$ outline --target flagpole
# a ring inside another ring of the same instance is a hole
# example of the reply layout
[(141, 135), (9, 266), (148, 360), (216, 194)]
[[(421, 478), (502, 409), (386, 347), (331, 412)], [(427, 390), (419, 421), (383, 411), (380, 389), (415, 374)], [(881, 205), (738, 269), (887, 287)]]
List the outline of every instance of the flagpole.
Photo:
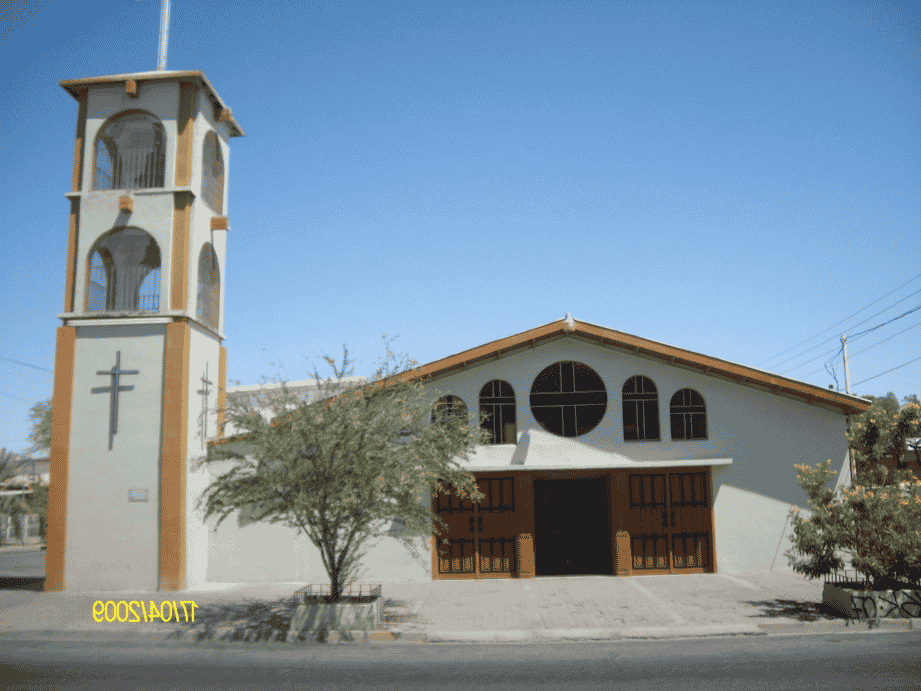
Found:
[(157, 71), (166, 71), (166, 60), (168, 40), (170, 11), (170, 0), (162, 0), (159, 53)]

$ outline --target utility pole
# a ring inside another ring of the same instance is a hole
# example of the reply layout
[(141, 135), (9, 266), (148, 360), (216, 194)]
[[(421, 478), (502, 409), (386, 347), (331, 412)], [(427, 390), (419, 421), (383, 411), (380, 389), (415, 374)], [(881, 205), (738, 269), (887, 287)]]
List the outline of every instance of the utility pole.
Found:
[(157, 71), (166, 71), (166, 60), (168, 40), (170, 11), (170, 0), (162, 0), (159, 51)]
[(845, 375), (846, 393), (850, 395), (849, 372), (846, 336), (842, 333), (841, 338), (843, 351), (844, 369)]

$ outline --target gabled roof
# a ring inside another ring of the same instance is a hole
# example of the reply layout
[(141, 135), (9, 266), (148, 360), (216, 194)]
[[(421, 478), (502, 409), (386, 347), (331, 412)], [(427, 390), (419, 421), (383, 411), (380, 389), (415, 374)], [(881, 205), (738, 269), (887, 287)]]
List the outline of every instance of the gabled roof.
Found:
[(402, 373), (401, 378), (429, 380), (452, 374), (472, 366), (563, 337), (576, 338), (625, 352), (696, 370), (709, 375), (728, 379), (737, 383), (764, 389), (776, 394), (795, 398), (811, 404), (834, 407), (846, 414), (857, 414), (871, 408), (870, 401), (760, 370), (574, 319), (568, 315), (564, 319), (470, 349)]
[[(870, 401), (756, 369), (574, 319), (567, 315), (564, 319), (470, 349), (396, 375), (397, 379), (431, 381), (501, 357), (564, 337), (579, 339), (613, 349), (665, 362), (672, 365), (691, 369), (740, 384), (754, 387), (811, 404), (835, 408), (846, 414), (858, 414), (873, 406)], [(209, 446), (244, 440), (244, 435), (210, 441)]]
[(79, 101), (79, 89), (94, 86), (104, 86), (131, 81), (138, 83), (144, 82), (167, 81), (193, 81), (204, 87), (216, 110), (219, 120), (227, 122), (230, 126), (230, 136), (246, 136), (228, 108), (203, 72), (196, 70), (174, 71), (158, 70), (151, 71), (65, 80), (59, 81), (59, 85)]

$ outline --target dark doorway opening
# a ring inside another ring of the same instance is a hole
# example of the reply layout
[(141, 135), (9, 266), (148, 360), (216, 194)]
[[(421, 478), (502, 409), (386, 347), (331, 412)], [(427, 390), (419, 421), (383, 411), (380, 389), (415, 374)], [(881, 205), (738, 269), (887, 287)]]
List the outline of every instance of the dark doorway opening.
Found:
[(610, 525), (610, 494), (605, 477), (584, 479), (534, 480), (535, 509), (535, 566), (537, 575), (613, 574)]

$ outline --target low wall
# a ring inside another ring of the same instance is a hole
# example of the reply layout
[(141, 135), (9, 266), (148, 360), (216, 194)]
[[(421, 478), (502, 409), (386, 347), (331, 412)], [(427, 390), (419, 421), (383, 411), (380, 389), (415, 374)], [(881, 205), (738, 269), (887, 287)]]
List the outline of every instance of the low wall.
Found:
[(823, 589), (823, 603), (845, 617), (856, 619), (873, 619), (877, 617), (877, 605), (879, 608), (878, 617), (883, 618), (914, 618), (921, 617), (921, 589), (870, 591), (826, 583)]

